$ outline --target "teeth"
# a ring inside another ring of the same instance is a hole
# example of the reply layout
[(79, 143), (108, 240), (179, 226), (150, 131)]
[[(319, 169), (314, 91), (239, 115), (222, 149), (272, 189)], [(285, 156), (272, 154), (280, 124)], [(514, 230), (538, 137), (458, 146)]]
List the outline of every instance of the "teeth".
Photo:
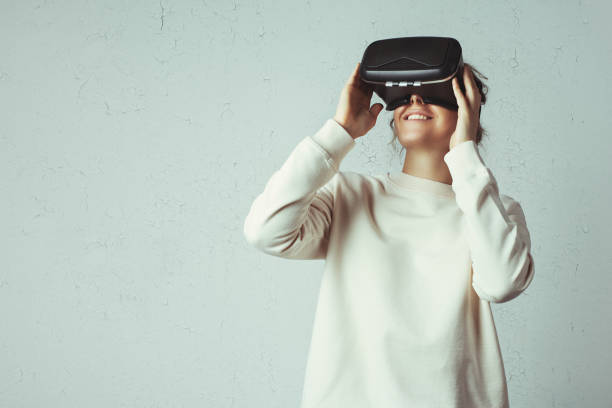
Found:
[(408, 120), (425, 120), (429, 119), (429, 118), (423, 115), (416, 114), (412, 114), (407, 117)]

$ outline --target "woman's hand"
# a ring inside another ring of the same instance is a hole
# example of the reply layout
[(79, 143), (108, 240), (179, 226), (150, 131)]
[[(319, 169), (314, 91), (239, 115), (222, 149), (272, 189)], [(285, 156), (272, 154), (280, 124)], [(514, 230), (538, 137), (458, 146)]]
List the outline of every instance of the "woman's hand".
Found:
[(449, 150), (458, 144), (470, 140), (474, 140), (478, 130), (479, 123), (481, 96), (473, 77), (473, 73), (469, 64), (464, 64), (463, 75), (463, 80), (466, 90), (466, 95), (463, 94), (460, 88), (457, 77), (452, 78), (452, 84), (455, 96), (459, 106), (458, 113), (457, 123), (455, 131), (450, 139)]
[(355, 139), (366, 134), (375, 124), (377, 117), (383, 108), (383, 104), (377, 103), (370, 107), (370, 103), (374, 87), (360, 80), (359, 71), (360, 62), (356, 67), (345, 85), (342, 91), (334, 120), (344, 127), (351, 136)]

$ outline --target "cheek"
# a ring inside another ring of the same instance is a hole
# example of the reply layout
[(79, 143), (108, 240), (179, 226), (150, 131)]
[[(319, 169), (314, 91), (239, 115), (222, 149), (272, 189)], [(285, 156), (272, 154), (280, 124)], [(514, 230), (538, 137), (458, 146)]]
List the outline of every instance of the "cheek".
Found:
[(457, 120), (457, 115), (456, 113), (454, 114), (449, 114), (445, 115), (441, 118), (445, 126), (452, 127), (456, 126)]

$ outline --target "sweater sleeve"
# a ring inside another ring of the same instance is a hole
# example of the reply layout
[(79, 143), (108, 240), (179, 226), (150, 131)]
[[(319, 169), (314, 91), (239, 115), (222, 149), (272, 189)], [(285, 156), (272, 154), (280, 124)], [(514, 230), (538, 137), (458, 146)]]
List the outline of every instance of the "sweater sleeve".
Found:
[(275, 256), (292, 259), (325, 259), (334, 203), (333, 178), (339, 170), (339, 165), (348, 152), (354, 147), (356, 142), (344, 128), (330, 117), (314, 135), (306, 137), (300, 141), (280, 168), (274, 172), (261, 193), (254, 199), (244, 223), (243, 232), (247, 242), (266, 253)]
[(499, 194), (497, 182), (489, 168), (485, 165), (474, 141), (470, 140), (458, 144), (443, 156), (452, 177), (452, 186), (458, 205), (463, 212), (472, 261), (472, 286), (480, 298), (495, 303), (503, 303), (516, 297), (528, 287), (534, 276), (534, 262), (531, 253), (531, 241), (524, 213), (519, 203), (507, 195)]

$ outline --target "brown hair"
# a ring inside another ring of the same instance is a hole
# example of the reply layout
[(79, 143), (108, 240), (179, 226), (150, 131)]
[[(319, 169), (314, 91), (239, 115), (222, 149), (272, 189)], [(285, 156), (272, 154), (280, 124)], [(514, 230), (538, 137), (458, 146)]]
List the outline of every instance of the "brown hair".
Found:
[[(464, 65), (468, 65), (474, 73), (474, 79), (478, 89), (481, 95), (481, 105), (485, 105), (487, 98), (488, 86), (484, 83), (480, 77), (487, 79), (489, 79), (475, 68), (472, 64), (464, 63)], [(480, 121), (477, 132), (474, 140), (477, 145), (481, 142), (483, 136), (489, 133), (482, 127)], [(393, 143), (397, 139), (397, 135), (396, 130), (394, 126), (394, 118), (392, 118), (389, 124), (393, 132), (393, 137), (389, 144)]]

